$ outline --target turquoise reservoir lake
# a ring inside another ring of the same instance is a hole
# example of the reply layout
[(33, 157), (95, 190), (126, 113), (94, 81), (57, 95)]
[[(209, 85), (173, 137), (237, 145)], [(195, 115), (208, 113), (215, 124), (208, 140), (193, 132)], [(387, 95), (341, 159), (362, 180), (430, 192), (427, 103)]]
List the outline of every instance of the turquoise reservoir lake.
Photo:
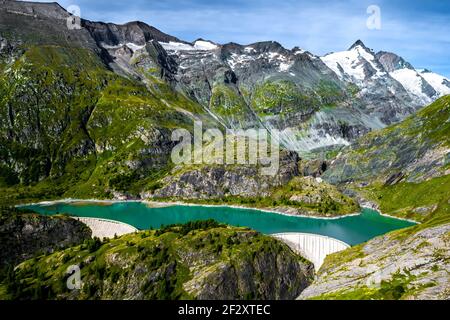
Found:
[(266, 234), (289, 232), (297, 232), (318, 234), (336, 238), (351, 245), (355, 245), (391, 231), (416, 225), (414, 223), (384, 216), (373, 210), (363, 209), (360, 215), (346, 217), (338, 219), (326, 219), (290, 216), (251, 209), (245, 209), (228, 207), (182, 206), (178, 205), (160, 208), (153, 208), (144, 203), (135, 202), (102, 203), (88, 202), (61, 202), (49, 204), (37, 204), (24, 206), (20, 208), (29, 209), (44, 215), (52, 215), (63, 213), (73, 216), (100, 218), (114, 220), (126, 223), (142, 230), (159, 228), (163, 225), (182, 223), (199, 220), (214, 219), (220, 222), (235, 226), (248, 227)]

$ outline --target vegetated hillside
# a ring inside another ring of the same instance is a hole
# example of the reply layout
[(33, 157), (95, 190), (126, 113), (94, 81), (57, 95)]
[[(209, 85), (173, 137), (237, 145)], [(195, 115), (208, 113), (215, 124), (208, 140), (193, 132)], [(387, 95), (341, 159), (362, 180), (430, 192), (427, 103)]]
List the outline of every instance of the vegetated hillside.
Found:
[(0, 207), (0, 300), (11, 299), (10, 295), (7, 291), (7, 287), (4, 283), (9, 281), (15, 266), (20, 263), (33, 257), (47, 254), (83, 243), (91, 238), (92, 232), (86, 225), (78, 221), (67, 216), (44, 216), (29, 212), (24, 211), (9, 207)]
[[(266, 207), (288, 206), (292, 209), (326, 215), (348, 213), (357, 205), (330, 185), (306, 176), (318, 176), (325, 170), (324, 179), (376, 203), (383, 212), (424, 222), (420, 225), (375, 239), (365, 244), (330, 257), (304, 297), (341, 298), (381, 298), (446, 297), (448, 280), (449, 166), (449, 97), (444, 97), (401, 123), (358, 139), (369, 131), (402, 120), (424, 104), (449, 92), (449, 80), (427, 71), (418, 72), (402, 58), (387, 52), (375, 53), (358, 40), (349, 50), (319, 57), (298, 48), (289, 51), (274, 41), (243, 46), (235, 44), (218, 45), (207, 41), (185, 42), (139, 22), (117, 25), (83, 21), (81, 30), (69, 30), (66, 25), (69, 14), (58, 5), (0, 0), (0, 203), (8, 203), (66, 197), (93, 198), (160, 197), (223, 202)], [(24, 263), (15, 273), (8, 273), (9, 295), (25, 298), (39, 297), (62, 298), (103, 298), (116, 297), (139, 298), (219, 297), (289, 298), (299, 294), (310, 274), (285, 246), (250, 231), (218, 227), (186, 234), (176, 229), (163, 233), (150, 232), (127, 236), (101, 245), (98, 241)], [(274, 180), (264, 179), (247, 168), (210, 166), (173, 168), (169, 160), (171, 148), (170, 133), (173, 128), (192, 128), (193, 119), (222, 128), (264, 127), (282, 129), (281, 140), (286, 147), (304, 152), (357, 142), (342, 152), (329, 168), (320, 164), (311, 171), (307, 162), (292, 158)], [(87, 283), (81, 292), (67, 292), (64, 285), (65, 269), (71, 261), (87, 265)], [(235, 231), (240, 244), (224, 243), (220, 234)], [(298, 278), (283, 278), (284, 267), (306, 276)], [(187, 253), (200, 254), (199, 272)], [(141, 267), (155, 273), (152, 279), (144, 278)], [(46, 263), (55, 263), (57, 270), (49, 270)], [(133, 277), (119, 271), (126, 266)], [(291, 292), (283, 285), (293, 280)], [(122, 262), (129, 259), (137, 263), (130, 266)], [(250, 258), (246, 254), (248, 249), (256, 254)], [(115, 291), (117, 280), (122, 291)], [(209, 269), (209, 261), (218, 262)], [(137, 282), (150, 284), (142, 288)]]
[(362, 138), (354, 145), (343, 151), (332, 163), (322, 177), (327, 181), (336, 184), (347, 183), (347, 188), (353, 188), (366, 198), (376, 203), (383, 212), (420, 221), (425, 221), (435, 217), (445, 215), (449, 210), (450, 187), (449, 183), (450, 165), (450, 96), (445, 96), (399, 124), (392, 126), (380, 131), (373, 132)]
[[(168, 227), (154, 231), (145, 231), (102, 242), (98, 240), (76, 247), (32, 259), (21, 264), (9, 278), (7, 289), (11, 297), (19, 299), (265, 299), (293, 299), (312, 281), (314, 273), (313, 264), (292, 252), (288, 246), (272, 238), (244, 228), (237, 228), (220, 225), (213, 221), (204, 221)], [(67, 268), (72, 265), (78, 265), (81, 269), (82, 290), (69, 291), (66, 286)]]
[(450, 159), (450, 96), (445, 96), (402, 122), (382, 130), (372, 132), (360, 139), (353, 145), (343, 152), (333, 163), (328, 171), (324, 174), (324, 178), (333, 183), (342, 183), (355, 181), (368, 183), (377, 180), (386, 184), (392, 184), (399, 181), (418, 182), (448, 174)]
[[(163, 175), (170, 166), (169, 157), (173, 144), (170, 137), (172, 128), (191, 128), (193, 119), (203, 119), (205, 127), (212, 122), (199, 105), (174, 91), (158, 72), (160, 68), (155, 65), (155, 75), (148, 73), (144, 82), (132, 77), (127, 78), (113, 72), (94, 41), (78, 41), (80, 37), (89, 39), (89, 33), (84, 30), (68, 31), (64, 25), (66, 16), (57, 9), (57, 19), (52, 13), (51, 6), (41, 12), (37, 4), (34, 13), (50, 28), (43, 33), (37, 32), (35, 37), (23, 38), (28, 29), (17, 22), (25, 19), (29, 23), (36, 23), (33, 18), (16, 14), (17, 21), (12, 19), (13, 13), (2, 8), (0, 14), (13, 20), (2, 20), (0, 27), (1, 46), (0, 53), (0, 187), (13, 189), (5, 191), (9, 202), (18, 202), (22, 198), (33, 198), (37, 199), (66, 196), (85, 197), (113, 197), (115, 193), (129, 192), (136, 196), (142, 190), (150, 188), (155, 176)], [(74, 41), (62, 41), (69, 38)]]
[(448, 299), (450, 295), (450, 200), (449, 150), (450, 98), (447, 95), (402, 123), (364, 137), (353, 147), (342, 154), (324, 175), (327, 179), (355, 182), (344, 186), (357, 192), (373, 202), (385, 213), (401, 217), (411, 218), (423, 222), (417, 226), (393, 232), (342, 252), (327, 257), (314, 282), (300, 297), (306, 299)]

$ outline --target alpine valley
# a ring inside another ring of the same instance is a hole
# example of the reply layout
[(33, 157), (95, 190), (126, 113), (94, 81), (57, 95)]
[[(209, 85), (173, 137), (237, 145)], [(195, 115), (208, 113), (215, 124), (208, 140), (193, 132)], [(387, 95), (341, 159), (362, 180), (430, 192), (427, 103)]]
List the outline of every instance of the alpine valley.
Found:
[[(297, 47), (290, 50), (273, 41), (243, 45), (235, 43), (218, 44), (207, 40), (184, 41), (137, 20), (123, 25), (82, 20), (78, 28), (67, 28), (72, 16), (56, 3), (44, 3), (0, 0), (0, 206), (0, 299), (430, 299), (450, 299), (450, 80), (429, 70), (418, 70), (396, 53), (369, 50), (360, 39), (347, 50), (319, 56)], [(367, 205), (389, 216), (416, 221), (418, 225), (391, 232), (328, 256), (319, 270), (283, 242), (250, 229), (208, 221), (168, 226), (155, 230), (147, 230), (103, 240), (91, 238), (91, 231), (81, 222), (64, 215), (51, 217), (16, 209), (15, 205), (65, 199), (131, 200), (158, 202), (181, 202), (202, 205), (233, 205), (319, 218), (335, 218), (357, 213)], [(181, 128), (192, 132), (197, 121), (201, 121), (204, 130), (217, 128), (225, 134), (250, 129), (268, 129), (280, 143), (280, 168), (275, 176), (263, 176), (257, 166), (209, 164), (174, 165), (170, 154), (177, 143), (172, 140), (172, 130)], [(65, 286), (67, 266), (81, 263), (87, 275), (81, 290), (68, 292)]]

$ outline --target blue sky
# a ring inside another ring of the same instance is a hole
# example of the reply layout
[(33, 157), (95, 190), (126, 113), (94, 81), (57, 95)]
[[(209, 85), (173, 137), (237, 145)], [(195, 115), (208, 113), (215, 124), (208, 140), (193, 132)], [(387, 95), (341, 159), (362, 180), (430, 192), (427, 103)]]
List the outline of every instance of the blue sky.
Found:
[[(345, 50), (358, 39), (374, 50), (392, 51), (402, 56), (417, 68), (428, 68), (450, 78), (450, 0), (419, 1), (415, 0), (354, 0), (344, 1), (318, 0), (314, 1), (294, 0), (278, 1), (274, 0), (122, 0), (60, 0), (59, 3), (64, 7), (74, 4), (81, 8), (81, 16), (86, 19), (118, 23), (141, 20), (167, 33), (191, 42), (199, 37), (221, 43), (234, 42), (245, 44), (267, 40), (276, 40), (288, 48), (298, 46), (319, 55), (334, 51)], [(377, 5), (381, 11), (381, 30), (367, 28), (366, 22), (370, 15), (366, 9), (371, 5)]]

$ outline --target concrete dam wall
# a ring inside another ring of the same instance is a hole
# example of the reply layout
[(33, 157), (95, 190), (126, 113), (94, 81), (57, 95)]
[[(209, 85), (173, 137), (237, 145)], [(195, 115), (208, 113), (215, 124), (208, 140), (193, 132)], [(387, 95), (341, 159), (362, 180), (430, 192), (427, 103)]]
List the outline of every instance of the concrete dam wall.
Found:
[(323, 263), (326, 256), (330, 254), (344, 250), (351, 246), (339, 240), (325, 236), (312, 234), (300, 233), (281, 233), (279, 234), (273, 234), (272, 236), (284, 242), (291, 247), (291, 249), (313, 263), (316, 271), (318, 271)]

